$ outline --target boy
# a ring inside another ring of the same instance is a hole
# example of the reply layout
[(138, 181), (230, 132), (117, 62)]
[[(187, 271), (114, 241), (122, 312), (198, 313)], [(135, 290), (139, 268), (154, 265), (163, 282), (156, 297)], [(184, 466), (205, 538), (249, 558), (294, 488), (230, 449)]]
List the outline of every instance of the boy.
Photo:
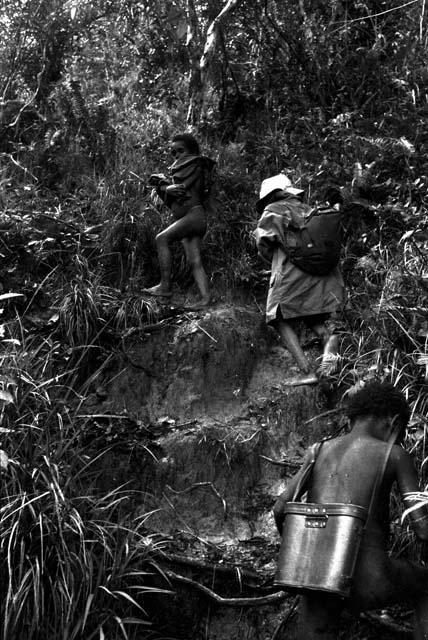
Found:
[(172, 184), (162, 175), (152, 175), (149, 182), (156, 185), (156, 191), (163, 201), (171, 210), (175, 221), (156, 236), (156, 241), (160, 267), (161, 277), (160, 283), (148, 289), (142, 291), (147, 294), (164, 298), (172, 297), (171, 284), (171, 259), (170, 242), (181, 241), (184, 247), (187, 260), (191, 267), (201, 298), (192, 308), (206, 307), (210, 301), (207, 276), (201, 261), (200, 245), (207, 228), (206, 212), (204, 205), (209, 185), (206, 184), (206, 174), (213, 170), (214, 161), (201, 156), (198, 143), (192, 135), (185, 133), (174, 136), (172, 140), (171, 152), (174, 162), (169, 168), (172, 175)]
[[(380, 608), (396, 603), (407, 602), (415, 606), (414, 640), (428, 640), (428, 569), (403, 559), (391, 558), (388, 554), (387, 545), (389, 533), (389, 501), (392, 485), (396, 482), (407, 507), (411, 507), (410, 493), (418, 491), (418, 477), (409, 454), (397, 444), (404, 435), (410, 413), (408, 405), (402, 393), (388, 383), (371, 382), (351, 396), (346, 411), (353, 430), (344, 436), (326, 441), (322, 445), (306, 485), (308, 502), (323, 503), (349, 503), (369, 508), (376, 476), (387, 454), (388, 442), (392, 436), (394, 441), (376, 500), (372, 508), (361, 544), (350, 597), (348, 602), (333, 594), (307, 590), (301, 598), (298, 639), (303, 640), (335, 640), (338, 636), (341, 610), (346, 606), (354, 611)], [(291, 500), (305, 467), (305, 460), (302, 468), (294, 477), (274, 506), (274, 514), (278, 530), (282, 532), (284, 504)], [(428, 541), (428, 501), (411, 512), (408, 517), (417, 538)]]

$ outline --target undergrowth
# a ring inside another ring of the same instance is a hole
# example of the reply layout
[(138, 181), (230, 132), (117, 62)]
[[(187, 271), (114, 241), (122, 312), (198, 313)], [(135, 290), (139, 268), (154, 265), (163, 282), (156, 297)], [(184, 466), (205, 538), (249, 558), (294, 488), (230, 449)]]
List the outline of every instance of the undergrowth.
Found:
[[(85, 85), (63, 77), (45, 103), (46, 119), (37, 119), (30, 130), (7, 129), (0, 154), (0, 271), (2, 291), (23, 294), (18, 299), (0, 300), (2, 354), (0, 358), (1, 547), (0, 572), (2, 633), (9, 640), (51, 640), (140, 638), (149, 627), (144, 604), (157, 591), (141, 539), (146, 535), (145, 516), (132, 520), (135, 496), (125, 485), (102, 494), (97, 485), (97, 465), (109, 447), (92, 448), (76, 415), (88, 389), (117, 354), (127, 335), (165, 318), (169, 311), (156, 300), (141, 295), (141, 289), (158, 281), (159, 273), (154, 237), (171, 219), (167, 209), (152, 200), (147, 177), (169, 165), (168, 141), (184, 126), (185, 75), (176, 74), (176, 87), (165, 86), (165, 96), (136, 104), (120, 73), (104, 105)], [(391, 89), (387, 106), (353, 109), (339, 92), (327, 111), (307, 104), (299, 94), (293, 107), (288, 89), (282, 105), (271, 86), (261, 95), (236, 96), (248, 113), (223, 112), (194, 130), (205, 154), (217, 160), (218, 180), (208, 214), (208, 231), (203, 242), (203, 260), (214, 292), (257, 302), (262, 312), (268, 281), (266, 267), (257, 256), (252, 234), (257, 222), (255, 204), (262, 179), (284, 170), (296, 185), (305, 189), (309, 202), (322, 201), (331, 186), (341, 192), (345, 236), (342, 265), (349, 297), (343, 320), (340, 369), (334, 380), (342, 395), (373, 377), (390, 381), (404, 391), (413, 411), (406, 446), (421, 467), (421, 489), (427, 486), (428, 284), (428, 183), (426, 110), (422, 89), (412, 102), (406, 88), (394, 102)], [(400, 511), (393, 507), (393, 550), (422, 557), (409, 532), (400, 528)], [(191, 287), (192, 280), (181, 246), (173, 246), (174, 286), (181, 290)], [(252, 74), (235, 64), (238, 82)], [(414, 497), (426, 501), (426, 492)]]
[(163, 592), (153, 584), (153, 568), (145, 551), (147, 538), (145, 523), (148, 513), (132, 518), (136, 495), (125, 485), (102, 493), (97, 484), (97, 465), (110, 448), (89, 448), (76, 416), (80, 403), (63, 402), (65, 388), (61, 380), (68, 372), (49, 377), (48, 370), (59, 344), (50, 338), (39, 341), (26, 337), (22, 329), (21, 339), (5, 337), (2, 343), (3, 352), (0, 361), (0, 384), (1, 421), (0, 432), (2, 496), (0, 506), (0, 580), (1, 590), (0, 613), (2, 636), (11, 640), (48, 638), (62, 640), (82, 638), (143, 638), (151, 627), (144, 608), (151, 595)]

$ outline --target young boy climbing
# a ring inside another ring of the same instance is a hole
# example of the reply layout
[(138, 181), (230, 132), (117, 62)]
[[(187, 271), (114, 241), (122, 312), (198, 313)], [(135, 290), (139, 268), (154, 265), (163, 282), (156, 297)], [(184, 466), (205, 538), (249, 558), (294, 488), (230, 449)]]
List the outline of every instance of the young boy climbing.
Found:
[(200, 301), (190, 308), (206, 307), (210, 301), (208, 279), (201, 260), (201, 241), (206, 232), (207, 224), (205, 205), (209, 188), (206, 178), (212, 170), (214, 162), (208, 158), (201, 156), (198, 142), (192, 135), (184, 133), (175, 136), (172, 140), (171, 152), (174, 162), (169, 168), (172, 178), (172, 182), (162, 175), (158, 174), (151, 176), (150, 182), (156, 186), (157, 193), (172, 212), (175, 221), (156, 236), (156, 240), (161, 276), (160, 283), (142, 291), (147, 294), (164, 298), (172, 297), (171, 282), (171, 256), (170, 243), (180, 240), (184, 247), (187, 260), (192, 269), (194, 279), (200, 294)]
[[(410, 456), (399, 444), (404, 434), (410, 413), (408, 405), (402, 393), (388, 383), (372, 382), (350, 397), (346, 410), (352, 429), (347, 435), (323, 442), (309, 477), (304, 483), (308, 502), (321, 504), (330, 503), (353, 504), (368, 508), (370, 503), (378, 471), (386, 458), (387, 464), (366, 523), (348, 602), (339, 596), (319, 590), (306, 590), (301, 597), (298, 631), (295, 637), (299, 640), (335, 640), (338, 636), (341, 612), (346, 607), (355, 612), (370, 609), (377, 609), (397, 603), (407, 603), (415, 608), (414, 640), (428, 640), (428, 568), (403, 559), (391, 558), (388, 552), (389, 524), (390, 520), (389, 507), (392, 485), (396, 483), (406, 507), (417, 506), (407, 517), (417, 537), (428, 541), (428, 501), (419, 506), (412, 501), (412, 493), (418, 491), (418, 477)], [(282, 533), (285, 503), (291, 501), (311, 454), (274, 505), (274, 514), (278, 530)]]

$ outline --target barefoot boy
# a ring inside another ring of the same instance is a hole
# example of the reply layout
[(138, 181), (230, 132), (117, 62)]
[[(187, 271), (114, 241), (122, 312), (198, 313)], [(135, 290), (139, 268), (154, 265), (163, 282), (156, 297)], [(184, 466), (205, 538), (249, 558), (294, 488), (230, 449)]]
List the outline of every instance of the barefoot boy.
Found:
[(200, 300), (193, 308), (208, 306), (210, 299), (207, 276), (201, 261), (200, 245), (207, 228), (206, 212), (204, 207), (204, 203), (208, 195), (207, 175), (212, 169), (214, 161), (201, 156), (198, 143), (192, 135), (185, 133), (174, 136), (172, 141), (171, 152), (174, 162), (169, 168), (174, 182), (170, 183), (163, 175), (155, 175), (150, 178), (151, 183), (156, 185), (157, 193), (171, 210), (175, 221), (156, 236), (156, 241), (160, 267), (161, 277), (160, 283), (148, 289), (142, 291), (147, 294), (167, 298), (171, 297), (171, 258), (170, 243), (177, 241), (181, 241), (184, 247), (187, 260), (192, 269), (194, 278), (200, 294)]
[[(380, 608), (397, 603), (407, 603), (415, 607), (414, 640), (428, 640), (428, 568), (400, 559), (389, 557), (387, 545), (389, 534), (389, 501), (392, 485), (397, 484), (406, 507), (411, 507), (410, 493), (418, 491), (418, 477), (409, 454), (398, 444), (404, 433), (409, 417), (409, 407), (403, 395), (390, 384), (374, 382), (365, 386), (350, 398), (346, 411), (353, 429), (350, 433), (323, 443), (310, 476), (305, 485), (308, 503), (350, 503), (368, 508), (377, 472), (386, 456), (389, 438), (396, 436), (380, 486), (376, 501), (370, 513), (358, 558), (350, 597), (348, 602), (333, 594), (307, 590), (301, 598), (298, 640), (335, 640), (338, 636), (341, 610), (346, 606), (354, 611)], [(417, 538), (428, 541), (428, 502), (410, 513), (408, 518)], [(281, 534), (284, 518), (284, 504), (291, 500), (302, 473), (304, 464), (275, 504), (274, 514), (278, 529)]]

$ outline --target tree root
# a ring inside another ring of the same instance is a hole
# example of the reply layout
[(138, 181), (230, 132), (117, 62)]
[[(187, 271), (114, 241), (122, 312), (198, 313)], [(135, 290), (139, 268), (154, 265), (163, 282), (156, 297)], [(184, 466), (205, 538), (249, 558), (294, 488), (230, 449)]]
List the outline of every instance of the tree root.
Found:
[(207, 596), (212, 601), (221, 606), (236, 607), (249, 607), (275, 605), (287, 599), (289, 595), (282, 591), (259, 597), (225, 598), (219, 595), (207, 587), (189, 578), (180, 575), (168, 570), (164, 570), (163, 572), (166, 577), (173, 581), (185, 584)]
[[(275, 605), (284, 601), (291, 596), (285, 592), (281, 591), (259, 597), (224, 598), (205, 586), (191, 579), (167, 569), (162, 568), (162, 573), (172, 581), (187, 585), (205, 595), (211, 600), (220, 606), (235, 607), (250, 607)], [(380, 629), (390, 632), (403, 638), (412, 638), (412, 629), (407, 625), (401, 625), (383, 617), (371, 611), (360, 613), (360, 619)], [(241, 578), (241, 572), (239, 568), (212, 565), (201, 561), (186, 558), (173, 554), (166, 554), (162, 552), (156, 552), (162, 558), (173, 563), (181, 564), (204, 570), (219, 571), (223, 573), (239, 572)], [(298, 596), (296, 596), (288, 613), (275, 632), (274, 639), (285, 628), (286, 624), (297, 608)], [(254, 578), (253, 573), (242, 572), (242, 577)]]
[(369, 623), (376, 627), (390, 632), (403, 638), (412, 638), (413, 634), (411, 628), (408, 626), (403, 626), (372, 612), (365, 612), (360, 614), (360, 618), (364, 621)]
[(290, 467), (294, 469), (298, 469), (301, 465), (301, 460), (297, 461), (293, 460), (281, 459), (283, 460), (274, 459), (264, 455), (260, 454), (259, 453), (259, 458), (260, 458), (274, 465), (281, 466), (286, 466)]
[[(176, 564), (198, 570), (221, 574), (231, 577), (236, 577), (240, 583), (243, 580), (253, 581), (260, 580), (260, 575), (253, 571), (236, 566), (210, 563), (180, 555), (179, 554), (167, 553), (161, 550), (150, 551), (152, 557), (161, 559), (172, 564)], [(253, 588), (259, 588), (255, 586), (247, 585)]]
[(302, 423), (303, 425), (307, 425), (319, 419), (320, 419), (333, 415), (343, 412), (343, 407), (336, 407), (336, 408), (323, 412), (307, 420)]

